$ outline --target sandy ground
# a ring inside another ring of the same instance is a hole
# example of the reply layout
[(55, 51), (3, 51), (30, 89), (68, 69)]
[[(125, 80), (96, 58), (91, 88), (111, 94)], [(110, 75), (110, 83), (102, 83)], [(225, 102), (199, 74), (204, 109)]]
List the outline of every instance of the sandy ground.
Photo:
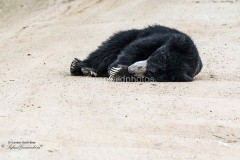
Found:
[[(201, 160), (240, 160), (240, 48), (240, 2), (236, 0), (167, 0), (120, 0), (40, 0), (0, 0), (0, 127), (0, 160), (32, 159), (77, 160), (182, 160), (192, 159)], [(202, 72), (190, 83), (121, 83), (107, 82), (100, 78), (72, 77), (69, 73), (69, 66), (74, 57), (83, 59), (103, 41), (113, 33), (120, 30), (134, 28), (141, 28), (155, 23), (173, 27), (185, 32), (192, 36), (198, 47), (204, 64)], [(33, 141), (38, 149), (8, 149), (11, 142)]]

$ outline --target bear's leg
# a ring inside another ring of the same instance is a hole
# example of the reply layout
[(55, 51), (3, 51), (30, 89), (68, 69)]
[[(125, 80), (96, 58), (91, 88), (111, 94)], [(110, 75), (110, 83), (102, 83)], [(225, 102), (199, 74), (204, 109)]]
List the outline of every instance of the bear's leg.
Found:
[(98, 77), (108, 77), (108, 67), (116, 60), (118, 55), (120, 54), (123, 49), (136, 39), (139, 32), (139, 30), (130, 30), (126, 31), (123, 31), (116, 33), (107, 40), (100, 45), (96, 50), (91, 53), (90, 54), (83, 62), (87, 67), (92, 68), (96, 71)]
[(134, 41), (122, 50), (115, 61), (108, 67), (108, 72), (109, 74), (112, 67), (116, 67), (119, 65), (124, 65), (129, 66), (135, 63), (135, 62), (147, 60), (149, 56), (159, 48), (160, 44), (164, 43), (166, 37), (160, 38), (162, 37), (156, 36), (147, 36), (149, 37), (141, 38), (140, 38)]
[[(141, 38), (133, 42), (121, 51), (121, 55), (120, 53), (117, 58), (108, 68), (108, 72), (109, 76), (114, 77), (109, 80), (111, 80), (121, 75), (125, 77), (131, 75), (131, 77), (144, 78), (146, 70), (147, 62), (148, 57), (157, 49), (158, 49), (159, 45), (160, 44), (165, 40), (155, 36), (151, 37), (152, 36), (149, 37)], [(126, 69), (121, 67), (117, 67), (120, 65), (127, 66), (128, 70), (128, 72), (122, 72), (126, 70)], [(122, 75), (122, 73), (126, 74)], [(128, 67), (131, 66), (130, 68)]]
[(72, 61), (70, 68), (70, 71), (73, 76), (85, 75), (86, 76), (92, 76), (96, 77), (97, 75), (94, 69), (92, 68), (87, 67), (82, 61), (76, 58)]

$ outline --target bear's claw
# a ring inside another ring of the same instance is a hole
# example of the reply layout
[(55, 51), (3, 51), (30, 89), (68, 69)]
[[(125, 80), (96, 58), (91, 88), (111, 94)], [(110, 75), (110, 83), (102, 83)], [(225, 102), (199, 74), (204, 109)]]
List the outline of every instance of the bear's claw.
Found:
[(112, 67), (110, 71), (109, 81), (115, 81), (115, 80), (117, 73), (119, 73), (122, 69), (123, 68)]
[(97, 73), (91, 68), (84, 67), (82, 68), (81, 69), (81, 70), (85, 76), (87, 76), (96, 77), (97, 75)]
[(116, 75), (114, 74), (118, 73), (118, 71), (119, 71), (123, 68), (117, 68), (113, 67), (110, 71), (111, 76), (112, 75)]
[(129, 72), (128, 74), (128, 66), (124, 65), (119, 65), (116, 67), (112, 67), (109, 73), (110, 74), (109, 79), (109, 81), (122, 81), (122, 78), (128, 76)]

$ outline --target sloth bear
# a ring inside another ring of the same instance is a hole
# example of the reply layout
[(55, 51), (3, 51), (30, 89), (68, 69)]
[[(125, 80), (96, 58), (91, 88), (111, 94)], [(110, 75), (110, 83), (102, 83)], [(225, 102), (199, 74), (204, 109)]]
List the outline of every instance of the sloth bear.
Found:
[(140, 30), (136, 29), (129, 30), (116, 33), (98, 47), (98, 49), (91, 53), (86, 59), (82, 61), (76, 58), (73, 61), (70, 67), (71, 74), (75, 76), (81, 75), (97, 77), (108, 77), (112, 81), (129, 81), (133, 82), (140, 81), (173, 82), (185, 82), (192, 81), (194, 76), (195, 76), (202, 70), (202, 63), (197, 49), (194, 43), (189, 36), (177, 30), (158, 25), (154, 25)]

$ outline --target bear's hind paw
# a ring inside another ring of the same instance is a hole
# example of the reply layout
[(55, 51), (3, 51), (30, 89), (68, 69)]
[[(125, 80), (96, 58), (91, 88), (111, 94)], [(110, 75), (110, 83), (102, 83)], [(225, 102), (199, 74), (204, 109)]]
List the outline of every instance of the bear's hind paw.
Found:
[(70, 73), (75, 76), (78, 75), (82, 74), (80, 73), (81, 71), (80, 70), (81, 68), (79, 64), (82, 62), (78, 59), (76, 57), (72, 62), (70, 68)]
[(79, 62), (80, 61), (76, 58), (72, 61), (71, 65), (71, 69), (74, 69), (75, 67)]

